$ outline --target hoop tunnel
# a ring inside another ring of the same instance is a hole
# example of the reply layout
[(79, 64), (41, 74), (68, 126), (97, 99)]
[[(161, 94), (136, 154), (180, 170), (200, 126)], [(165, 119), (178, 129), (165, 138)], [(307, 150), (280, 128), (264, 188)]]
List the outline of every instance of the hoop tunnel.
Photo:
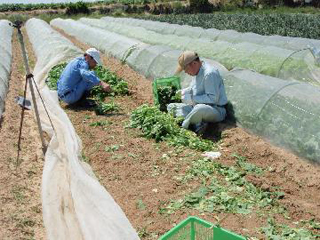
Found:
[(11, 69), (12, 53), (12, 46), (11, 42), (13, 31), (13, 27), (9, 25), (12, 22), (5, 20), (0, 20), (0, 60), (1, 58), (0, 67), (0, 120), (1, 118), (4, 110), (5, 100), (7, 93), (9, 85), (9, 77)]

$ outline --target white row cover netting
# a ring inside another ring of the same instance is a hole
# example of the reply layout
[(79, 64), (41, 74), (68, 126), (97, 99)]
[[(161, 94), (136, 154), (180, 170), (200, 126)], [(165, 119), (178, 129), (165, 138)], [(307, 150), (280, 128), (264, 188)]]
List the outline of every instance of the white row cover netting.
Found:
[[(167, 46), (156, 45), (152, 46), (141, 42), (141, 41), (132, 39), (118, 34), (92, 27), (70, 19), (65, 20), (61, 19), (54, 19), (49, 23), (53, 26), (62, 29), (67, 33), (90, 45), (94, 46), (100, 50), (125, 62), (135, 70), (147, 77), (154, 78), (169, 77), (173, 75), (177, 66), (177, 60), (182, 51), (173, 49)], [(212, 64), (221, 72), (226, 72), (227, 70), (224, 66), (212, 60), (207, 60)], [(183, 73), (182, 77), (184, 85), (186, 85), (191, 81), (191, 77)]]
[(148, 30), (154, 31), (163, 34), (173, 34), (179, 36), (185, 36), (193, 38), (209, 39), (213, 41), (226, 41), (232, 43), (237, 43), (246, 42), (253, 43), (266, 46), (274, 46), (286, 49), (293, 50), (300, 50), (305, 48), (312, 47), (320, 48), (320, 40), (304, 38), (293, 37), (279, 36), (280, 35), (265, 36), (249, 32), (245, 33), (241, 33), (234, 30), (220, 30), (212, 28), (208, 29), (204, 29), (200, 27), (194, 27), (186, 25), (170, 24), (170, 23), (147, 20), (140, 19), (126, 18), (103, 17), (102, 19), (104, 19), (109, 22), (121, 23), (125, 25), (142, 27)]
[(67, 39), (51, 28), (46, 22), (36, 19), (29, 19), (26, 24), (27, 32), (37, 57), (37, 62), (34, 71), (34, 76), (54, 126), (53, 130), (38, 95), (37, 100), (39, 108), (41, 123), (45, 131), (47, 131), (51, 139), (46, 152), (42, 182), (42, 194), (43, 216), (48, 239), (116, 239), (120, 240), (127, 239), (139, 239), (135, 231), (121, 209), (111, 196), (95, 177), (89, 165), (81, 161), (81, 141), (77, 135), (74, 128), (67, 115), (60, 106), (58, 101), (56, 92), (49, 90), (45, 83), (45, 78), (52, 67), (60, 63), (82, 55), (82, 51), (76, 47)]
[(320, 85), (320, 59), (317, 61), (311, 50), (307, 49), (297, 52), (290, 50), (272, 46), (267, 46), (246, 42), (236, 43), (232, 43), (225, 41), (213, 41), (206, 39), (196, 39), (186, 36), (177, 36), (173, 34), (165, 35), (139, 27), (135, 27), (110, 21), (108, 17), (102, 20), (83, 18), (79, 20), (85, 24), (101, 28), (133, 38), (152, 45), (166, 45), (178, 50), (191, 50), (196, 51), (199, 55), (219, 62), (229, 69), (237, 67), (252, 69), (260, 73), (285, 79), (295, 79), (311, 83), (315, 85)]
[(13, 27), (9, 25), (12, 22), (5, 20), (0, 20), (0, 60), (1, 58), (0, 67), (0, 119), (1, 119), (4, 108), (6, 95), (8, 90), (9, 83), (8, 82), (11, 69), (12, 53), (12, 46), (11, 42), (13, 30)]
[[(307, 84), (296, 81), (290, 81), (263, 75), (253, 71), (236, 69), (232, 71), (220, 71), (223, 77), (228, 97), (233, 107), (234, 115), (238, 123), (245, 128), (253, 132), (269, 139), (280, 146), (286, 147), (303, 157), (319, 162), (320, 156), (320, 118), (320, 108), (318, 107), (320, 103), (320, 89)], [(118, 55), (113, 50), (111, 42), (118, 42), (127, 50), (122, 52), (132, 51), (126, 61), (132, 68), (145, 75), (150, 75), (155, 72), (158, 74), (168, 74), (168, 70), (173, 74), (177, 62), (177, 58), (181, 51), (173, 50), (168, 47), (155, 45), (156, 46), (149, 46), (140, 42), (132, 47), (127, 41), (121, 41), (124, 37), (120, 35), (112, 35), (113, 33), (97, 28), (87, 26), (72, 20), (56, 19), (50, 22), (52, 25), (62, 29), (67, 33), (72, 35), (82, 41), (89, 43), (112, 55)], [(182, 78), (182, 85), (187, 86), (189, 78)], [(116, 37), (114, 40), (110, 37)]]
[(288, 81), (259, 74), (250, 70), (236, 69), (223, 75), (228, 98), (232, 105), (236, 120), (241, 126), (256, 134), (264, 137), (270, 140), (277, 145), (293, 150), (298, 155), (320, 163), (320, 89), (307, 84), (296, 81)]

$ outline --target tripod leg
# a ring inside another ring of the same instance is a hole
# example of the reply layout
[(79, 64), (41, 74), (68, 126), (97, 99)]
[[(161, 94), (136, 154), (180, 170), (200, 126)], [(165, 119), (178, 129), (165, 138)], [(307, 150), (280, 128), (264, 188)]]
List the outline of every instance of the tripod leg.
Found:
[(26, 77), (24, 93), (24, 98), (21, 114), (21, 118), (19, 132), (18, 145), (17, 156), (16, 163), (16, 167), (20, 164), (19, 159), (21, 148), (21, 139), (23, 123), (25, 108), (25, 102), (27, 90), (27, 84), (28, 86), (27, 82), (28, 78)]
[(54, 132), (55, 132), (55, 129), (49, 114), (47, 110), (47, 108), (41, 95), (37, 85), (33, 77), (31, 78), (37, 91), (40, 98), (43, 106), (50, 122), (51, 126), (52, 127)]

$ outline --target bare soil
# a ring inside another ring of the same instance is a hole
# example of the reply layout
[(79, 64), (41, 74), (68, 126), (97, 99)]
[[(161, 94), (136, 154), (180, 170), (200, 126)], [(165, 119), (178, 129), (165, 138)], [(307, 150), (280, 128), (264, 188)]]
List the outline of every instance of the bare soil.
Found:
[[(0, 239), (44, 239), (44, 229), (42, 223), (41, 186), (41, 179), (44, 159), (41, 148), (41, 144), (37, 127), (34, 120), (33, 112), (26, 110), (24, 117), (22, 132), (20, 157), (17, 161), (18, 142), (21, 116), (21, 107), (15, 103), (14, 97), (19, 96), (23, 96), (26, 74), (24, 68), (21, 48), (17, 36), (17, 32), (15, 29), (13, 38), (12, 61), (11, 73), (9, 83), (9, 90), (7, 95), (4, 113), (0, 131), (0, 154), (0, 212)], [(34, 62), (34, 57), (29, 45), (28, 49), (31, 68)], [(26, 37), (26, 44), (28, 42)]]
[[(100, 117), (91, 109), (64, 107), (82, 141), (84, 160), (89, 162), (101, 183), (121, 207), (130, 221), (143, 239), (156, 239), (188, 216), (194, 215), (214, 223), (219, 219), (221, 226), (237, 233), (264, 239), (257, 229), (267, 225), (267, 216), (254, 213), (244, 215), (228, 213), (201, 213), (195, 210), (185, 208), (168, 215), (159, 211), (171, 200), (178, 200), (201, 185), (196, 181), (184, 184), (177, 180), (177, 176), (182, 176), (194, 160), (200, 157), (201, 153), (186, 149), (181, 152), (163, 142), (158, 143), (141, 137), (139, 130), (127, 128), (131, 111), (145, 103), (152, 104), (151, 82), (114, 58), (103, 54), (102, 59), (105, 66), (129, 82), (130, 96), (117, 97), (113, 100), (121, 107), (121, 112)], [(1, 208), (0, 223), (0, 239), (44, 239), (44, 230), (42, 224), (40, 186), (43, 161), (36, 125), (31, 112), (26, 112), (24, 124), (21, 156), (22, 162), (17, 169), (15, 163), (21, 109), (14, 102), (14, 96), (23, 94), (24, 74), (21, 70), (22, 58), (17, 39), (15, 34), (14, 41), (14, 50), (10, 88), (6, 102), (6, 110), (1, 128), (0, 189)], [(227, 165), (235, 165), (234, 153), (246, 157), (247, 161), (268, 170), (261, 176), (247, 176), (247, 180), (264, 189), (278, 188), (286, 194), (279, 202), (287, 209), (289, 220), (280, 214), (275, 214), (275, 219), (292, 227), (295, 221), (314, 219), (320, 223), (320, 167), (285, 150), (274, 146), (259, 137), (251, 135), (242, 129), (228, 123), (222, 123), (210, 126), (215, 134), (207, 136), (217, 142), (222, 155), (217, 161)], [(75, 45), (84, 50), (91, 46), (82, 43), (60, 31), (65, 36), (69, 38)], [(108, 121), (109, 125), (93, 127), (89, 125), (98, 121)]]

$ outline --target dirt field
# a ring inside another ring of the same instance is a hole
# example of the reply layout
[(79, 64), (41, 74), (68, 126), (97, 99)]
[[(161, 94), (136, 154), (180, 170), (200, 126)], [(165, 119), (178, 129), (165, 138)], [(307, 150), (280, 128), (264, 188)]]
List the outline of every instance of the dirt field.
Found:
[[(219, 124), (211, 127), (221, 129), (221, 138), (218, 143), (222, 156), (215, 161), (230, 166), (236, 164), (234, 154), (245, 157), (247, 161), (260, 167), (266, 171), (261, 175), (247, 175), (245, 179), (255, 186), (267, 191), (280, 191), (285, 194), (276, 201), (287, 213), (276, 213), (271, 210), (262, 212), (254, 211), (248, 214), (237, 214), (221, 211), (217, 213), (202, 212), (192, 208), (176, 209), (171, 215), (161, 211), (172, 200), (180, 199), (197, 189), (201, 184), (199, 179), (183, 182), (179, 181), (178, 177), (185, 175), (192, 163), (199, 158), (201, 153), (186, 149), (179, 151), (165, 143), (159, 143), (140, 137), (139, 130), (126, 128), (131, 111), (144, 103), (152, 104), (151, 82), (113, 58), (103, 55), (103, 63), (118, 75), (128, 81), (131, 95), (113, 99), (122, 108), (118, 114), (99, 116), (89, 109), (74, 109), (64, 106), (83, 144), (83, 156), (90, 164), (101, 183), (114, 198), (124, 211), (142, 239), (156, 239), (188, 216), (194, 215), (215, 223), (219, 222), (222, 227), (240, 234), (265, 239), (264, 235), (259, 232), (259, 228), (267, 226), (267, 218), (272, 217), (279, 223), (295, 227), (295, 223), (302, 220), (320, 222), (320, 167), (300, 158), (282, 149), (275, 147), (258, 137), (254, 136), (235, 126), (228, 124)], [(43, 160), (37, 129), (32, 113), (27, 110), (23, 127), (21, 159), (22, 163), (16, 168), (16, 157), (21, 108), (14, 103), (14, 97), (23, 94), (24, 77), (21, 52), (15, 35), (13, 42), (13, 59), (9, 93), (6, 102), (6, 107), (1, 128), (0, 193), (1, 205), (0, 226), (0, 239), (44, 239), (45, 231), (42, 224), (41, 201), (41, 179)], [(77, 46), (84, 50), (89, 47), (68, 36), (67, 37)], [(27, 44), (31, 66), (35, 61), (31, 47)], [(108, 125), (95, 127), (89, 125), (99, 121), (107, 121)], [(315, 234), (320, 234), (320, 226), (310, 228)]]

